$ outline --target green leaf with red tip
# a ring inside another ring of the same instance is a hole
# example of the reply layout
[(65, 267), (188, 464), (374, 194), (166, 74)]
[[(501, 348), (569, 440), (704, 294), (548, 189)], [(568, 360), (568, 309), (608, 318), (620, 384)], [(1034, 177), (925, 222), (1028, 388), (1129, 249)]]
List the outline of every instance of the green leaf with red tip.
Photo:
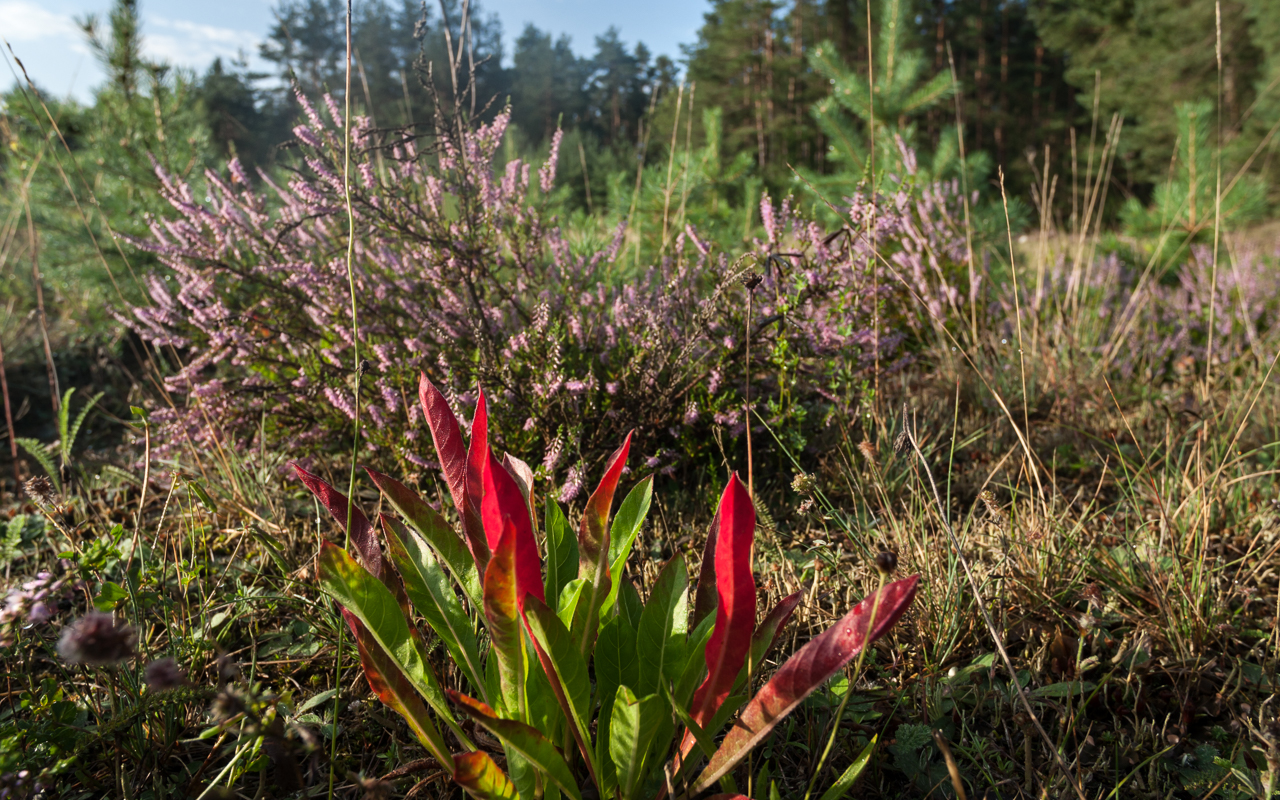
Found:
[(344, 607), (341, 612), (353, 632), (365, 676), (373, 693), (386, 705), (398, 713), (405, 719), (415, 736), (431, 755), (447, 769), (453, 770), (452, 757), (443, 738), (431, 718), (421, 697), (401, 670), (397, 667), (359, 619)]
[(524, 610), (524, 620), (534, 641), (538, 659), (569, 722), (570, 729), (594, 778), (598, 774), (595, 769), (595, 757), (590, 748), (591, 686), (586, 662), (579, 652), (560, 618), (539, 599), (528, 596)]
[(366, 467), (367, 473), (389, 503), (403, 517), (410, 527), (438, 553), (472, 604), (479, 609), (482, 603), (480, 579), (474, 560), (467, 547), (441, 515), (413, 491), (396, 480)]
[(609, 567), (609, 536), (608, 521), (614, 495), (626, 462), (631, 436), (629, 433), (622, 446), (612, 454), (606, 465), (605, 474), (584, 508), (578, 534), (579, 564), (579, 576), (588, 582), (589, 588), (584, 595), (580, 650), (584, 654), (588, 653), (596, 635), (602, 605), (610, 592), (612, 584)]
[(526, 595), (532, 595), (542, 602), (545, 598), (540, 557), (528, 505), (516, 480), (491, 453), (483, 473), (484, 494), (481, 505), (481, 513), (491, 550), (495, 549), (500, 536), (509, 531), (513, 534), (514, 564), (516, 579), (517, 605), (522, 608)]
[(723, 493), (718, 514), (720, 520), (715, 557), (717, 600), (715, 628), (705, 651), (708, 674), (691, 701), (690, 716), (701, 726), (705, 726), (728, 695), (749, 653), (752, 634), (755, 626), (756, 596), (751, 560), (755, 526), (755, 511), (750, 495), (735, 473)]
[(581, 800), (581, 794), (565, 760), (558, 750), (536, 730), (522, 722), (500, 718), (488, 705), (455, 691), (449, 690), (449, 697), (461, 710), (532, 764), (573, 800)]
[[(383, 564), (382, 554), (370, 521), (359, 507), (349, 502), (349, 498), (318, 476), (306, 470), (295, 463), (293, 467), (301, 480), (327, 510), (341, 529), (348, 532), (350, 540), (360, 558), (362, 564), (376, 577), (381, 577)], [(348, 531), (348, 509), (351, 513), (352, 523)]]
[(478, 800), (515, 800), (517, 793), (514, 785), (486, 752), (474, 751), (454, 756), (455, 766), (452, 777), (467, 793)]
[[(920, 576), (914, 576), (888, 585), (856, 606), (832, 627), (809, 642), (787, 661), (747, 705), (739, 719), (732, 726), (695, 786), (695, 794), (711, 786), (729, 771), (772, 731), (774, 727), (814, 691), (840, 670), (868, 644), (886, 633), (906, 612), (916, 592)], [(868, 632), (874, 607), (874, 628)]]
[(579, 575), (590, 580), (594, 579), (602, 564), (607, 566), (609, 549), (608, 522), (614, 495), (625, 465), (631, 437), (629, 433), (622, 446), (611, 455), (599, 484), (588, 500), (582, 516), (578, 534), (580, 564)]
[(449, 708), (437, 678), (427, 659), (427, 655), (420, 636), (415, 635), (390, 589), (353, 560), (345, 550), (325, 541), (318, 559), (321, 588), (361, 621), (385, 653), (435, 711), (463, 741), (468, 741), (459, 728)]
[(524, 655), (516, 586), (515, 549), (515, 528), (508, 528), (491, 551), (491, 556), (484, 575), (483, 592), (484, 611), (492, 643), (493, 655), (497, 660), (501, 695), (505, 712), (512, 717), (520, 716), (523, 708), (521, 688), (523, 683)]
[(485, 542), (478, 507), (473, 506), (467, 495), (467, 450), (464, 445), (459, 423), (443, 394), (422, 373), (419, 385), (419, 398), (432, 435), (438, 459), (453, 501), (461, 519), (468, 549), (471, 554), (478, 573), (483, 571), (488, 559), (488, 548)]
[(391, 558), (402, 578), (408, 595), (418, 612), (442, 640), (455, 664), (471, 684), (482, 695), (487, 694), (482, 680), (483, 675), (475, 633), (470, 619), (463, 610), (454, 592), (452, 585), (430, 547), (418, 536), (384, 513), (381, 517)]

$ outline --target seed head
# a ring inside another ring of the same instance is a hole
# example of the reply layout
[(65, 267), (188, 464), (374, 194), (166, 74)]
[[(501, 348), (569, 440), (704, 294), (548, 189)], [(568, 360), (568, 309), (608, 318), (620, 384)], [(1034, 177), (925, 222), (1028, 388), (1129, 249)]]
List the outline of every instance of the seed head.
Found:
[(26, 494), (42, 506), (53, 506), (57, 498), (52, 482), (47, 476), (39, 475), (31, 478), (24, 483), (24, 487)]
[(67, 663), (100, 666), (116, 665), (133, 655), (136, 636), (132, 627), (125, 623), (117, 623), (111, 613), (92, 611), (65, 628), (57, 646), (58, 653)]
[(909, 446), (909, 437), (906, 429), (904, 428), (897, 436), (894, 441), (893, 448), (895, 454), (901, 454), (907, 450)]
[(985, 490), (980, 493), (979, 498), (989, 517), (999, 525), (1004, 521), (1004, 515), (997, 502), (994, 493), (989, 490)]
[(884, 575), (890, 575), (897, 569), (898, 563), (898, 558), (895, 552), (889, 551), (882, 551), (875, 557), (875, 565), (877, 570)]
[(873, 466), (878, 465), (878, 449), (874, 443), (869, 440), (864, 440), (857, 445), (857, 449), (867, 462)]
[(750, 291), (754, 291), (762, 282), (762, 276), (757, 273), (749, 273), (743, 280), (744, 286)]
[(805, 473), (797, 473), (793, 479), (792, 488), (797, 494), (806, 495), (812, 494), (816, 488), (816, 480), (813, 475)]

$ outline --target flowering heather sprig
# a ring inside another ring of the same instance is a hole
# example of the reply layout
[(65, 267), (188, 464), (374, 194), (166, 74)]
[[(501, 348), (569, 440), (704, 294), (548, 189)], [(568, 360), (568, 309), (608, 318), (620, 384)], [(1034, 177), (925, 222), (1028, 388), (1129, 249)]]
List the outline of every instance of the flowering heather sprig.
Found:
[(116, 621), (112, 613), (91, 611), (65, 628), (57, 646), (58, 653), (69, 665), (114, 666), (134, 655), (136, 636), (134, 629), (126, 623)]
[(15, 627), (47, 624), (56, 615), (59, 601), (69, 594), (68, 577), (55, 577), (50, 572), (39, 572), (35, 578), (24, 582), (7, 593), (0, 609), (0, 646), (7, 646), (13, 643), (13, 634)]

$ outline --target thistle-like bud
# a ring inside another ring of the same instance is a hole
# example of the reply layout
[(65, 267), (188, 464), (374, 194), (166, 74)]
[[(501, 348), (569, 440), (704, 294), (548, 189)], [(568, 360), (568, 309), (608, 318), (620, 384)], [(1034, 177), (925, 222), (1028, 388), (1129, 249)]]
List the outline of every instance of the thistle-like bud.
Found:
[(28, 479), (24, 484), (25, 493), (41, 506), (54, 506), (57, 497), (53, 484), (47, 476), (40, 475)]
[(186, 684), (186, 677), (173, 657), (165, 657), (152, 662), (144, 668), (144, 679), (150, 691), (157, 692), (162, 692), (180, 688)]
[(898, 563), (898, 558), (895, 552), (889, 551), (882, 551), (875, 557), (875, 565), (877, 570), (885, 576), (892, 574), (897, 569)]
[(751, 273), (744, 277), (743, 282), (744, 286), (750, 291), (754, 291), (762, 282), (762, 276), (757, 273)]
[(133, 628), (124, 622), (118, 623), (111, 613), (92, 611), (74, 622), (64, 630), (57, 646), (58, 653), (67, 663), (100, 666), (116, 665), (133, 655), (136, 638)]

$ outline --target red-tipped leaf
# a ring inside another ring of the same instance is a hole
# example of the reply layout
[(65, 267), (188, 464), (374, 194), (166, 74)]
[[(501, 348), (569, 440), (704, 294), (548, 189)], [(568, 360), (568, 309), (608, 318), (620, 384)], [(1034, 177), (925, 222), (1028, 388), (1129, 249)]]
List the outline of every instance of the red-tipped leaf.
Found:
[[(919, 576), (913, 576), (888, 585), (875, 595), (865, 599), (828, 630), (813, 639), (788, 660), (748, 704), (739, 718), (732, 726), (695, 786), (694, 795), (713, 785), (769, 734), (773, 728), (807, 697), (851, 661), (863, 647), (886, 633), (906, 612), (917, 590)], [(867, 635), (874, 607), (874, 629)]]
[(370, 522), (359, 507), (349, 502), (349, 498), (318, 476), (308, 471), (295, 463), (293, 467), (302, 481), (328, 511), (341, 529), (348, 530), (348, 509), (351, 510), (352, 523), (349, 527), (350, 540), (355, 549), (361, 563), (371, 574), (381, 579), (383, 575), (383, 560), (381, 550)]
[(512, 748), (547, 776), (572, 800), (581, 800), (581, 794), (563, 756), (539, 731), (521, 722), (502, 718), (487, 704), (456, 691), (448, 690), (448, 696), (463, 712), (500, 739), (506, 745)]
[(614, 495), (623, 471), (629, 450), (631, 435), (629, 433), (622, 446), (611, 455), (599, 484), (588, 500), (583, 512), (579, 530), (579, 540), (580, 576), (594, 583), (597, 571), (603, 569), (607, 573), (608, 567), (609, 531), (608, 522)]
[(467, 793), (478, 800), (514, 800), (517, 796), (515, 786), (488, 754), (482, 751), (472, 751), (454, 756), (455, 766), (452, 777)]
[(483, 580), (484, 611), (492, 641), (493, 654), (497, 659), (502, 698), (508, 715), (513, 716), (520, 712), (520, 692), (522, 684), (522, 649), (515, 558), (515, 529), (509, 527), (493, 549)]
[(421, 697), (410, 682), (356, 616), (345, 608), (341, 608), (342, 614), (353, 633), (359, 653), (362, 668), (372, 691), (383, 703), (397, 712), (404, 718), (419, 741), (446, 769), (453, 770), (452, 757), (440, 732), (433, 722)]
[(486, 537), (491, 550), (496, 550), (499, 539), (509, 531), (513, 534), (514, 562), (516, 581), (517, 603), (522, 608), (525, 595), (531, 594), (544, 601), (544, 590), (540, 557), (527, 502), (517, 482), (490, 452), (483, 474), (483, 495), (481, 513)]
[[(466, 493), (467, 501), (476, 514), (482, 517), (481, 507), (484, 488), (484, 473), (490, 454), (488, 439), (487, 406), (484, 392), (480, 388), (471, 426), (471, 436), (467, 455), (466, 478)], [(492, 550), (492, 541), (486, 538), (487, 549)]]

